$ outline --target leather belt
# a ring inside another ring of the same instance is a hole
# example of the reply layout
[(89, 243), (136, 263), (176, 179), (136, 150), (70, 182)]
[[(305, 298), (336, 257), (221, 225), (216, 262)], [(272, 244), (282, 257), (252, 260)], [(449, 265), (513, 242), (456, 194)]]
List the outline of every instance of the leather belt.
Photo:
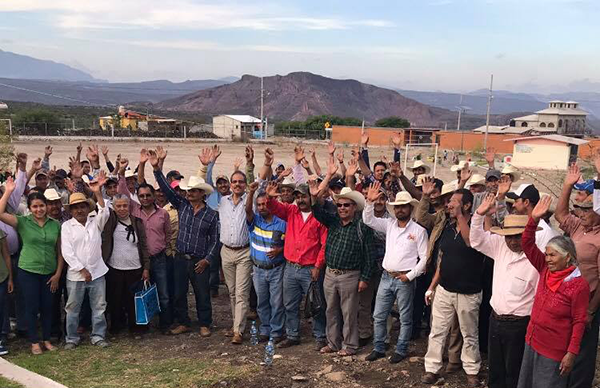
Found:
[(405, 275), (410, 272), (410, 270), (402, 271), (389, 271), (384, 269), (384, 271), (388, 273), (390, 276), (395, 278), (400, 275)]
[(341, 275), (346, 274), (352, 272), (356, 272), (360, 270), (337, 269), (331, 268), (328, 267), (327, 270), (332, 274), (337, 275)]
[(285, 265), (289, 265), (294, 267), (298, 269), (309, 268), (313, 268), (316, 266), (312, 264), (307, 265), (303, 265), (296, 263), (288, 261), (287, 260), (287, 264)]
[(492, 311), (492, 315), (494, 319), (498, 321), (511, 322), (515, 322), (519, 321), (528, 320), (530, 319), (530, 316), (520, 316), (508, 314), (504, 315), (501, 315), (497, 314), (493, 309)]
[(227, 245), (224, 244), (222, 245), (231, 250), (232, 250), (236, 251), (248, 248), (249, 246), (249, 244), (243, 245), (245, 246), (235, 247), (231, 247)]
[(256, 262), (258, 261), (253, 261), (253, 264), (258, 268), (267, 270), (275, 268), (280, 266), (285, 263), (284, 262), (284, 261), (274, 264), (273, 263), (269, 264), (263, 264)]

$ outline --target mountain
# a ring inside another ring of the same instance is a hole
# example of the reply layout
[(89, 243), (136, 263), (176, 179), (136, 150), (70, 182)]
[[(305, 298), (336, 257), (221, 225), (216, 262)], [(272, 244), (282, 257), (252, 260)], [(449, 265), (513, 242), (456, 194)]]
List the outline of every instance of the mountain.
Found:
[(6, 51), (0, 50), (0, 77), (5, 78), (28, 79), (60, 80), (67, 81), (86, 81), (90, 82), (97, 81), (93, 76), (85, 72), (63, 64), (48, 60), (42, 60), (27, 56)]
[[(378, 87), (353, 80), (343, 80), (333, 79), (306, 72), (295, 72), (284, 76), (278, 75), (264, 78), (264, 112), (269, 118), (277, 120), (303, 120), (311, 116), (326, 114), (348, 117), (362, 118), (371, 123), (380, 118), (391, 116), (402, 116), (418, 126), (437, 126), (442, 115), (449, 112), (442, 110), (435, 110), (426, 105), (406, 97), (395, 91)], [(256, 116), (260, 114), (260, 77), (245, 75), (238, 81), (230, 84), (196, 92), (159, 103), (156, 107), (163, 110), (184, 111), (206, 114), (248, 114)]]
[(161, 80), (132, 83), (105, 83), (15, 79), (8, 79), (0, 78), (0, 100), (31, 102), (53, 105), (115, 105), (133, 102), (149, 102), (153, 103), (183, 95), (200, 90), (222, 85), (227, 82), (216, 80), (193, 80), (177, 83), (165, 80)]

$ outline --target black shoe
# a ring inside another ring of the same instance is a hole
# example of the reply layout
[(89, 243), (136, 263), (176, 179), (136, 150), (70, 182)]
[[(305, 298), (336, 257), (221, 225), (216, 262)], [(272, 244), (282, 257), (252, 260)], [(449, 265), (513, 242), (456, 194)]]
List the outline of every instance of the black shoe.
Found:
[(275, 345), (276, 343), (276, 345), (284, 341), (285, 339), (285, 337), (283, 336), (279, 337), (274, 337), (273, 339)]
[(288, 338), (282, 341), (278, 344), (277, 343), (277, 348), (286, 348), (298, 345), (300, 344), (300, 341), (298, 340), (293, 340)]
[(370, 337), (366, 338), (360, 338), (359, 341), (359, 346), (362, 347), (366, 346), (367, 345), (371, 342), (372, 338), (373, 337)]
[(375, 361), (378, 359), (385, 358), (385, 353), (381, 353), (374, 350), (365, 358), (365, 360), (370, 362)]
[(260, 343), (268, 342), (268, 341), (270, 337), (267, 335), (260, 335), (258, 336), (259, 340), (259, 344)]
[(211, 297), (218, 297), (219, 293), (219, 292), (218, 288), (213, 288), (215, 289), (211, 289)]
[(406, 358), (406, 356), (398, 353), (395, 353), (390, 357), (389, 361), (391, 364), (395, 364), (400, 362)]
[(328, 342), (324, 339), (319, 339), (321, 340), (317, 340), (316, 343), (314, 350), (317, 351), (319, 351), (324, 347), (328, 345)]

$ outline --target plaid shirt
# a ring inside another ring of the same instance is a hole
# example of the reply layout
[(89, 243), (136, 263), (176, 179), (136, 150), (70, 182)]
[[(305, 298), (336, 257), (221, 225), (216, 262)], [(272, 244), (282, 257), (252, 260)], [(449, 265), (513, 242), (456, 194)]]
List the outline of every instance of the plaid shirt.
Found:
[(175, 192), (167, 182), (162, 171), (154, 171), (155, 179), (168, 200), (178, 212), (179, 218), (179, 229), (176, 242), (176, 248), (177, 252), (204, 259), (206, 259), (211, 263), (218, 253), (219, 229), (218, 213), (206, 206), (195, 215), (193, 207), (189, 201)]
[(353, 221), (346, 225), (342, 225), (341, 221), (337, 212), (333, 214), (326, 212), (321, 205), (317, 203), (312, 206), (314, 217), (328, 229), (325, 251), (325, 258), (326, 266), (332, 269), (349, 270), (360, 270), (360, 280), (368, 282), (376, 269), (376, 261), (377, 251), (374, 242), (373, 230), (364, 224), (360, 215), (357, 215)]

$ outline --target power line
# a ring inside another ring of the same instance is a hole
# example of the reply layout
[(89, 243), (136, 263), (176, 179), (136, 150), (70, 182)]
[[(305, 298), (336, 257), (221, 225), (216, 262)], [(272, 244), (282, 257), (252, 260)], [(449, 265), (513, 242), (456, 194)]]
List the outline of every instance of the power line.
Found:
[(63, 96), (45, 92), (34, 90), (3, 83), (0, 83), (0, 86), (2, 86), (32, 93), (34, 93), (51, 97), (82, 103), (93, 106), (110, 107), (114, 107), (119, 106), (116, 104), (109, 105), (107, 104), (94, 103), (89, 101), (76, 99), (74, 98)]

